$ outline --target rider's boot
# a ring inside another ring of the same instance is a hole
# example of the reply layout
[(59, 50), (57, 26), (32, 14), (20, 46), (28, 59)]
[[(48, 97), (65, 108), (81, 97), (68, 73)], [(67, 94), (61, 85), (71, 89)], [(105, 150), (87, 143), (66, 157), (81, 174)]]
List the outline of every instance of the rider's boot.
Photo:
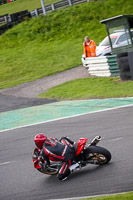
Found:
[(80, 168), (80, 164), (78, 163), (76, 163), (72, 165), (69, 167), (70, 172), (74, 172), (72, 171), (78, 168)]

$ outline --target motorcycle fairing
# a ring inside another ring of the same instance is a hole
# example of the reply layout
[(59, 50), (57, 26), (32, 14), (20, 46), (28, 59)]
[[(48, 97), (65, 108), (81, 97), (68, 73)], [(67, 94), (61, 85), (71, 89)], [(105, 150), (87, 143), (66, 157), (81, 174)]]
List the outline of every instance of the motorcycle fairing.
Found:
[(84, 148), (85, 145), (88, 139), (84, 138), (80, 138), (77, 144), (77, 150), (76, 155), (79, 155)]
[(41, 168), (41, 166), (39, 164), (39, 160), (37, 158), (36, 160), (34, 159), (33, 158), (34, 168), (39, 169), (37, 168)]

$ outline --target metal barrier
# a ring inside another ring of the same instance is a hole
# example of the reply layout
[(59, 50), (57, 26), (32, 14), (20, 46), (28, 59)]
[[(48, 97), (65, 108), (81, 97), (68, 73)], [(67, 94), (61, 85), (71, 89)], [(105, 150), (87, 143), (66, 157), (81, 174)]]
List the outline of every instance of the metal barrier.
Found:
[[(74, 5), (78, 4), (92, 1), (97, 1), (95, 0), (65, 0), (61, 1), (54, 3), (50, 5), (45, 6), (46, 13), (53, 12), (51, 11), (56, 10), (62, 8), (63, 8)], [(32, 17), (37, 17), (38, 15), (42, 15), (43, 13), (43, 12), (42, 8), (38, 8), (38, 9), (33, 10), (30, 12)]]
[(17, 12), (15, 13), (2, 16), (0, 16), (0, 21), (1, 25), (0, 28), (0, 35), (4, 33), (9, 29), (13, 27), (13, 26), (18, 24), (19, 23), (20, 23), (26, 19), (27, 18), (31, 18), (31, 16), (29, 12), (27, 11), (29, 10), (25, 10), (23, 11)]
[(0, 16), (0, 24), (8, 23), (7, 22), (7, 17), (8, 15), (7, 14), (5, 15)]
[(119, 75), (119, 70), (117, 64), (117, 60), (116, 55), (111, 55), (113, 56), (108, 56), (94, 57), (90, 57), (85, 59), (83, 56), (82, 59), (81, 58), (84, 67), (88, 68), (88, 71), (90, 75), (101, 77), (120, 76)]
[[(78, 4), (92, 1), (97, 1), (95, 0), (63, 0), (58, 2), (45, 6), (46, 13), (48, 13), (58, 9), (63, 8), (74, 5)], [(5, 14), (7, 15), (0, 16), (0, 24), (4, 24), (12, 21), (10, 17), (10, 14)], [(37, 9), (30, 11), (31, 18), (32, 17), (37, 17), (38, 15), (42, 15), (43, 13), (43, 12), (42, 8), (37, 8)], [(20, 11), (23, 12), (25, 11)], [(14, 12), (13, 14), (15, 14)]]
[[(0, 25), (1, 23), (0, 30), (0, 35), (4, 33), (4, 32), (10, 28), (11, 28), (17, 23), (13, 23), (16, 22), (20, 23), (22, 20), (20, 19), (24, 19), (27, 15), (27, 17), (36, 17), (43, 14), (43, 10), (42, 8), (38, 8), (38, 9), (33, 10), (30, 12), (28, 12), (28, 10), (17, 12), (18, 13), (9, 14), (1, 16), (0, 17)], [(86, 2), (95, 1), (97, 0), (62, 0), (62, 1), (57, 2), (53, 4), (45, 6), (45, 9), (46, 13), (53, 12), (51, 11), (56, 10), (62, 8), (63, 8), (74, 5)], [(98, 0), (99, 1), (101, 0)]]

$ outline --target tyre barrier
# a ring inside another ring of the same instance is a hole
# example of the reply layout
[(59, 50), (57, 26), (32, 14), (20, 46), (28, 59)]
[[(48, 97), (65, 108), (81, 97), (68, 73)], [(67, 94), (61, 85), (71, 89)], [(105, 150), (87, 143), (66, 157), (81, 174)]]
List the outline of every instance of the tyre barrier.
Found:
[[(121, 53), (117, 54), (117, 61), (120, 72), (120, 79), (124, 81), (125, 80), (133, 80), (133, 74), (132, 70), (133, 71), (132, 67), (132, 63), (131, 63), (133, 59), (131, 58), (132, 54), (130, 57), (128, 52), (127, 52), (123, 53)], [(132, 53), (131, 51), (130, 53)]]
[(88, 71), (90, 75), (100, 77), (106, 77), (115, 76), (119, 76), (119, 69), (117, 63), (117, 56), (115, 55), (112, 55), (108, 56), (92, 57), (90, 57), (85, 59), (83, 55), (81, 59), (84, 67), (88, 68)]
[[(4, 18), (5, 16), (5, 21), (3, 21), (3, 25), (0, 26), (0, 35), (1, 35), (7, 31), (7, 30), (12, 28), (14, 26), (29, 18), (31, 18), (30, 12), (27, 11), (29, 10), (25, 10), (23, 11), (18, 12), (11, 14), (5, 15)], [(0, 17), (1, 19), (1, 15)]]

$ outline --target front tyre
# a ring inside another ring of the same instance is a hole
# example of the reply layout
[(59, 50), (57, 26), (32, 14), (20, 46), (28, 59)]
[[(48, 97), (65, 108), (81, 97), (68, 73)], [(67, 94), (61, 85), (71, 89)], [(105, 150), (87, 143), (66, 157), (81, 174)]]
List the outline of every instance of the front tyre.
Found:
[(89, 146), (88, 148), (84, 150), (84, 157), (85, 161), (90, 161), (90, 163), (101, 165), (106, 164), (111, 160), (111, 153), (106, 149), (102, 147), (96, 146)]
[(55, 169), (56, 170), (52, 169), (44, 169), (44, 170), (40, 168), (37, 169), (37, 170), (42, 173), (49, 175), (56, 175), (57, 174), (57, 170)]

